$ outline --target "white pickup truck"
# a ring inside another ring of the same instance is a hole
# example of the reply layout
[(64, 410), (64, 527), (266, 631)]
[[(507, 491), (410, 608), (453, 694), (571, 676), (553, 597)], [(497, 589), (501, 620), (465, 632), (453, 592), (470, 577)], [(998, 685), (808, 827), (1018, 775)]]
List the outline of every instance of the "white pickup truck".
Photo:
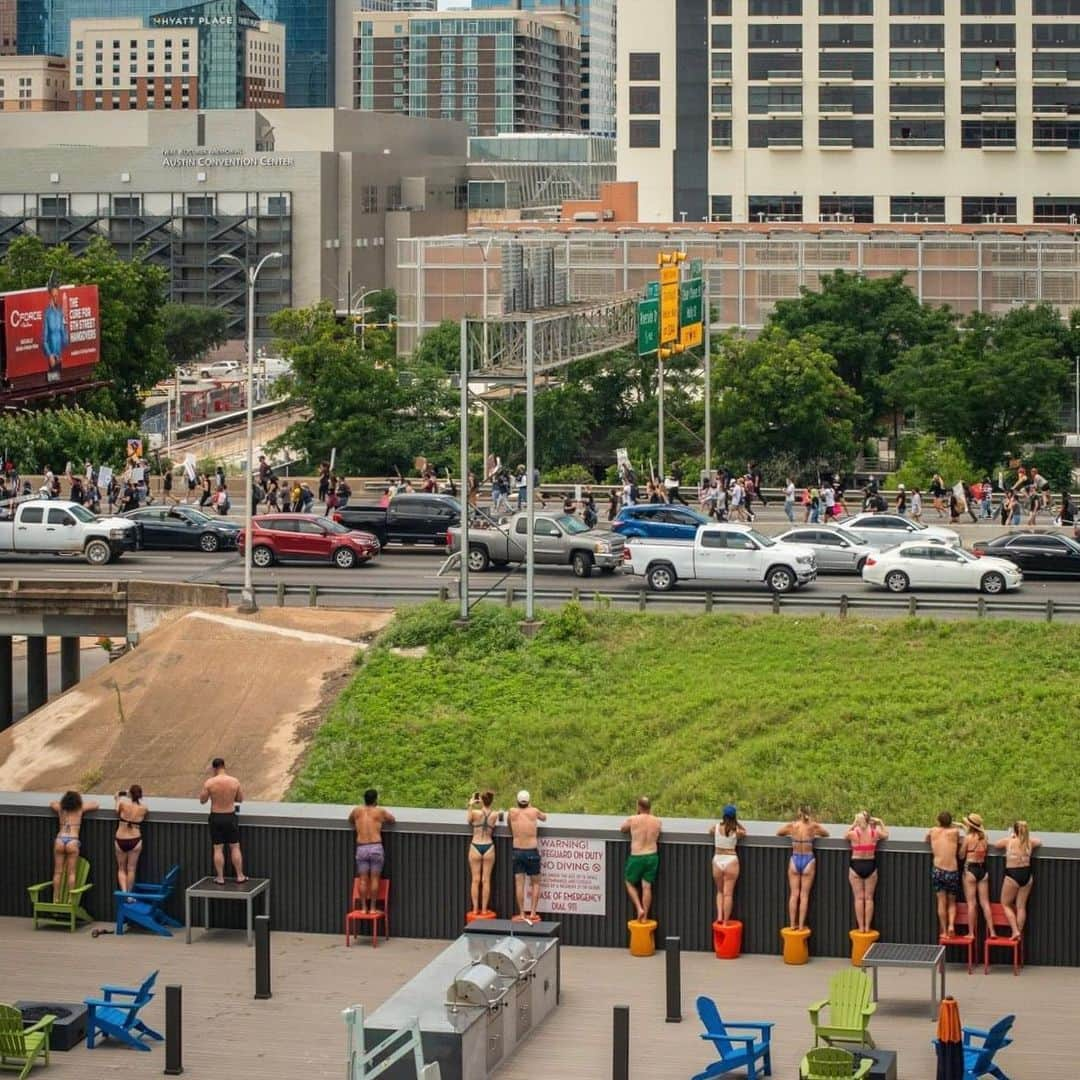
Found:
[(780, 543), (748, 526), (729, 524), (700, 525), (694, 541), (630, 538), (623, 572), (644, 576), (650, 588), (656, 591), (669, 591), (681, 580), (693, 580), (708, 586), (721, 586), (754, 582), (764, 583), (772, 592), (785, 593), (814, 580), (817, 575), (816, 557), (812, 547), (791, 543)]
[(136, 522), (120, 517), (99, 518), (79, 504), (70, 500), (26, 500), (17, 505), (12, 512), (4, 511), (0, 519), (0, 555), (43, 554), (82, 556), (92, 565), (101, 566), (118, 559), (124, 551), (138, 549), (139, 528)]

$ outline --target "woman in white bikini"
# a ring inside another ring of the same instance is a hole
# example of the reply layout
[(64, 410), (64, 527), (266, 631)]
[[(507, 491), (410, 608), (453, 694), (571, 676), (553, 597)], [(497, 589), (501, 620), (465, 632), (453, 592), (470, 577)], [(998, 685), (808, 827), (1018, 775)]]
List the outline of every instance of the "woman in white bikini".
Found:
[(717, 922), (730, 923), (733, 909), (735, 886), (741, 869), (736, 849), (738, 839), (746, 836), (746, 829), (738, 822), (736, 808), (732, 803), (723, 807), (722, 821), (710, 827), (709, 832), (714, 838), (714, 855), (712, 859), (712, 872), (716, 888), (716, 900)]
[(468, 849), (468, 859), (471, 875), (471, 909), (473, 914), (488, 910), (492, 876), (495, 859), (494, 828), (502, 819), (502, 813), (492, 810), (493, 792), (486, 791), (482, 793), (474, 792), (467, 808), (467, 822), (472, 828), (472, 835)]
[(50, 801), (50, 808), (57, 813), (59, 820), (59, 830), (53, 844), (54, 863), (53, 882), (53, 900), (58, 903), (61, 898), (61, 884), (66, 875), (68, 889), (74, 889), (76, 882), (76, 867), (80, 852), (80, 833), (83, 815), (100, 809), (96, 801), (84, 801), (78, 791), (68, 790), (59, 801)]
[(876, 849), (878, 842), (888, 838), (888, 830), (880, 819), (874, 817), (866, 810), (861, 810), (844, 836), (850, 844), (849, 881), (852, 889), (857, 929), (861, 932), (872, 931), (874, 908), (874, 898), (878, 881), (878, 870), (876, 860)]
[(1027, 902), (1034, 883), (1031, 863), (1033, 851), (1043, 843), (1040, 839), (1031, 835), (1026, 821), (1018, 820), (1014, 824), (1009, 835), (996, 841), (994, 847), (1005, 852), (1005, 867), (1001, 893), (1001, 903), (1015, 939), (1021, 938), (1026, 922), (1026, 912)]
[(116, 797), (117, 829), (114, 840), (117, 865), (118, 884), (121, 891), (131, 892), (135, 882), (137, 864), (142, 851), (142, 826), (148, 813), (148, 808), (142, 804), (143, 791), (138, 784), (133, 784), (128, 790), (119, 792)]

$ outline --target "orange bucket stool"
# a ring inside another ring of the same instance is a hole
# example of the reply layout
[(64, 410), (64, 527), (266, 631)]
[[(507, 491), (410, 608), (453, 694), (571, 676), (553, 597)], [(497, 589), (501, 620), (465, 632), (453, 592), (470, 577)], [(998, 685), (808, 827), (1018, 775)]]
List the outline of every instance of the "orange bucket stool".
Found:
[(737, 959), (741, 953), (743, 926), (742, 922), (737, 920), (731, 920), (726, 922), (716, 921), (712, 923), (714, 949), (717, 959)]
[(629, 949), (632, 956), (641, 957), (648, 957), (654, 955), (656, 947), (654, 937), (654, 933), (658, 924), (656, 920), (650, 919), (643, 921), (634, 919), (628, 921), (627, 926), (630, 934)]
[(851, 956), (851, 962), (853, 966), (861, 967), (864, 954), (870, 946), (880, 939), (880, 932), (874, 930), (868, 931), (850, 930), (849, 935), (852, 947)]
[(808, 943), (811, 932), (808, 928), (797, 929), (789, 927), (783, 927), (780, 932), (783, 944), (783, 960), (785, 964), (794, 965), (802, 965), (808, 963), (809, 958)]
[(485, 909), (478, 912), (468, 912), (465, 917), (466, 925), (478, 920), (487, 920), (497, 918), (497, 914), (493, 911)]

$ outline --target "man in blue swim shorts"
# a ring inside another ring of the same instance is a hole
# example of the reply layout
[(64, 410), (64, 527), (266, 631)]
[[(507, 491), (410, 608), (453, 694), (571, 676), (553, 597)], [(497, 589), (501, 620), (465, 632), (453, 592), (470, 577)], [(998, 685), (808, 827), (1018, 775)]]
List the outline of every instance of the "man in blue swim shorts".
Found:
[[(541, 865), (538, 847), (538, 823), (547, 819), (547, 815), (530, 804), (531, 798), (529, 792), (523, 789), (517, 793), (517, 805), (508, 811), (508, 822), (512, 837), (512, 866), (514, 875), (517, 913), (514, 917), (515, 921), (540, 922), (537, 910), (539, 901)], [(527, 877), (529, 881), (529, 906), (525, 905), (525, 883)]]

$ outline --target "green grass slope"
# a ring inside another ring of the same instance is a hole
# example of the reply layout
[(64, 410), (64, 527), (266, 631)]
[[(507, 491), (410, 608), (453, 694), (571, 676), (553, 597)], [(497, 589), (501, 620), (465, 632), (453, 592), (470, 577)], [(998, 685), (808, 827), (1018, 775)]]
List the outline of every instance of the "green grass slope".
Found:
[[(533, 641), (520, 636), (517, 612), (481, 606), (466, 632), (453, 627), (453, 606), (433, 604), (401, 613), (366, 657), (320, 729), (289, 795), (296, 801), (356, 802), (366, 786), (376, 786), (385, 804), (463, 808), (470, 791), (491, 786), (504, 806), (523, 785), (544, 810), (626, 813), (638, 793), (648, 793), (659, 815), (715, 816), (724, 802), (735, 801), (744, 818), (783, 819), (805, 800), (826, 820), (846, 820), (861, 806), (895, 824), (928, 825), (942, 807), (958, 815), (975, 809), (996, 829), (1024, 816), (1035, 830), (1075, 830), (1080, 822), (1080, 627), (1029, 623), (729, 616), (716, 617), (585, 612), (573, 605), (544, 617), (544, 627)], [(422, 657), (392, 650), (426, 646)]]

